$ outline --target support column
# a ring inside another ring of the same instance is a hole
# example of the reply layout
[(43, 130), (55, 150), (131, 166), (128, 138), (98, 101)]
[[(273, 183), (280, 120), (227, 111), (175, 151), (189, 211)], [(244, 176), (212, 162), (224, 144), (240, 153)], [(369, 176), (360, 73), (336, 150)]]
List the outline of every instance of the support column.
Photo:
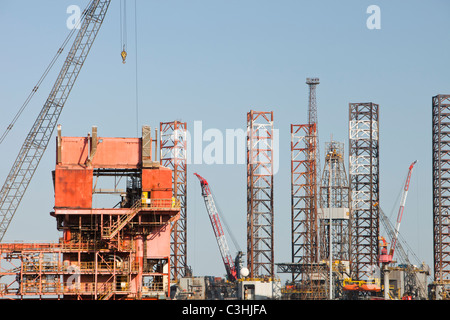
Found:
[(379, 105), (371, 102), (367, 103), (349, 103), (349, 181), (351, 193), (352, 235), (352, 277), (358, 280), (367, 280), (378, 263), (379, 241), (379, 129)]
[(274, 277), (274, 240), (273, 233), (274, 227), (273, 184), (273, 112), (260, 112), (251, 110), (247, 115), (247, 253), (248, 267), (251, 278), (265, 276)]
[[(434, 260), (434, 278), (436, 283), (440, 283), (449, 282), (450, 278), (450, 129), (450, 95), (437, 95), (432, 98), (432, 144), (433, 148), (432, 163), (433, 185), (433, 230), (434, 242), (433, 246)], [(443, 291), (449, 290), (449, 284), (442, 286)]]
[(171, 275), (172, 279), (176, 280), (181, 277), (187, 276), (189, 272), (187, 261), (187, 168), (187, 126), (185, 122), (174, 121), (172, 122), (160, 123), (160, 164), (173, 170), (172, 178), (173, 184), (173, 196), (180, 201), (180, 217), (177, 221), (173, 223), (171, 237)]

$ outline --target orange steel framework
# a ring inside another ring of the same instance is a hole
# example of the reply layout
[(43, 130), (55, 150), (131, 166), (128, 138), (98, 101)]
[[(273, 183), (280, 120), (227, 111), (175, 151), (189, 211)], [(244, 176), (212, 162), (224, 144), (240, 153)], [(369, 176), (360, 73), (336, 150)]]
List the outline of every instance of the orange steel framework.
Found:
[(181, 277), (188, 276), (190, 272), (187, 263), (187, 142), (186, 138), (187, 132), (187, 124), (184, 122), (175, 121), (171, 122), (160, 122), (160, 159), (161, 165), (165, 166), (173, 170), (172, 180), (174, 197), (180, 201), (180, 216), (178, 220), (173, 222), (171, 238), (171, 275), (172, 279), (176, 280)]
[[(117, 138), (97, 137), (97, 128), (93, 127), (92, 136), (82, 137), (62, 137), (58, 126), (56, 167), (53, 176), (55, 195), (55, 206), (51, 215), (56, 218), (58, 230), (63, 234), (58, 243), (0, 243), (0, 278), (5, 282), (0, 284), (0, 297), (13, 298), (104, 299), (154, 299), (170, 297), (170, 226), (179, 216), (179, 202), (172, 197), (172, 171), (151, 160), (152, 141), (149, 127), (143, 127), (143, 138)], [(114, 206), (100, 207), (96, 198), (105, 194), (119, 201)], [(115, 183), (112, 189), (100, 188), (102, 179)], [(120, 182), (125, 182), (124, 189), (118, 189)]]
[(262, 276), (274, 277), (274, 239), (273, 235), (274, 227), (273, 184), (273, 112), (262, 112), (250, 110), (247, 114), (247, 260), (251, 278)]
[(300, 299), (317, 299), (316, 293), (318, 293), (313, 282), (315, 276), (320, 268), (317, 263), (318, 262), (317, 205), (317, 184), (316, 157), (314, 156), (316, 147), (316, 123), (296, 125), (291, 124), (291, 217), (292, 251), (292, 262), (296, 267), (291, 268), (292, 274), (292, 281), (296, 283), (299, 290), (300, 288)]
[(318, 124), (316, 94), (316, 87), (320, 83), (319, 78), (307, 78), (305, 83), (309, 86), (308, 119), (308, 124), (291, 124), (290, 130), (291, 136), (291, 218), (292, 264), (278, 264), (280, 272), (290, 272), (292, 276), (292, 281), (295, 285), (294, 293), (290, 293), (292, 299), (323, 299), (324, 291), (322, 287), (324, 263), (319, 263), (319, 246), (317, 214), (318, 194), (318, 182), (317, 178), (320, 164), (318, 138)]

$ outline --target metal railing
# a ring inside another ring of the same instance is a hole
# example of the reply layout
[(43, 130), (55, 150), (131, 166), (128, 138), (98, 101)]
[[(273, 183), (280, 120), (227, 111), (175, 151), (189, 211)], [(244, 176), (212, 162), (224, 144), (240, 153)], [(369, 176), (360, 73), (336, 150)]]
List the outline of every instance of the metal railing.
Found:
[(179, 199), (174, 198), (168, 199), (159, 199), (143, 198), (141, 201), (141, 207), (145, 209), (163, 210), (175, 208), (176, 209), (181, 207), (181, 203)]
[(116, 261), (106, 262), (97, 262), (97, 265), (94, 261), (84, 262), (76, 262), (69, 265), (57, 261), (53, 262), (44, 262), (39, 263), (39, 261), (24, 261), (22, 265), (22, 271), (25, 273), (55, 273), (63, 275), (64, 274), (73, 274), (75, 270), (84, 273), (106, 272), (113, 273), (119, 273), (138, 272), (139, 268), (139, 262), (120, 262)]

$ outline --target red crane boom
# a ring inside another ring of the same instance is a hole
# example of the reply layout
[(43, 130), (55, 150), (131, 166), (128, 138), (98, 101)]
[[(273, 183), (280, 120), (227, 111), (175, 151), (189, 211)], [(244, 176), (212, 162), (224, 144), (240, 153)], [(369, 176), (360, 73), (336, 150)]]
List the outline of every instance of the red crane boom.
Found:
[(228, 279), (231, 281), (237, 280), (237, 271), (232, 257), (230, 253), (226, 238), (223, 230), (219, 215), (219, 212), (215, 204), (214, 199), (209, 186), (208, 182), (202, 177), (196, 173), (193, 174), (199, 179), (201, 185), (202, 191), (202, 195), (204, 199), (206, 207), (213, 229), (226, 271)]
[(402, 218), (404, 209), (406, 202), (407, 195), (409, 188), (410, 181), (412, 172), (414, 166), (417, 162), (417, 160), (410, 165), (406, 181), (404, 187), (400, 206), (398, 214), (397, 219), (394, 238), (392, 240), (390, 251), (390, 255), (394, 256), (393, 255), (398, 237), (398, 235)]
[(397, 220), (395, 228), (393, 237), (391, 243), (391, 247), (388, 255), (387, 250), (387, 244), (383, 237), (381, 237), (383, 241), (383, 246), (382, 252), (379, 258), (380, 262), (384, 263), (388, 263), (392, 262), (393, 257), (399, 233), (400, 226), (404, 210), (411, 177), (412, 171), (414, 166), (417, 162), (417, 160), (410, 164), (407, 177), (403, 188), (401, 201), (397, 217)]

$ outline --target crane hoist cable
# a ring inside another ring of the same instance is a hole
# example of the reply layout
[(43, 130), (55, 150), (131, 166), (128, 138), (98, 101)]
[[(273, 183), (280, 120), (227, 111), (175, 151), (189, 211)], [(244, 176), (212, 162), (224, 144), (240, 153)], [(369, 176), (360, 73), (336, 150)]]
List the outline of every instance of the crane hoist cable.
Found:
[(121, 50), (122, 63), (124, 64), (126, 63), (127, 51), (127, 26), (126, 15), (127, 17), (126, 9), (127, 5), (126, 4), (126, 0), (121, 0), (120, 3), (120, 30), (121, 48), (122, 52)]
[(134, 7), (135, 23), (134, 27), (135, 31), (135, 95), (136, 115), (136, 130), (138, 136), (139, 134), (139, 102), (138, 81), (138, 33), (137, 28), (138, 30), (137, 17), (137, 0), (134, 0)]
[(16, 114), (11, 122), (7, 127), (3, 133), (0, 138), (0, 145), (4, 141), (6, 137), (13, 127), (23, 112), (30, 102), (34, 95), (38, 90), (44, 80), (62, 53), (72, 37), (74, 33), (78, 30), (80, 25), (84, 19), (86, 15), (87, 10), (84, 10), (80, 18), (72, 29), (59, 48), (49, 64), (40, 78)]

